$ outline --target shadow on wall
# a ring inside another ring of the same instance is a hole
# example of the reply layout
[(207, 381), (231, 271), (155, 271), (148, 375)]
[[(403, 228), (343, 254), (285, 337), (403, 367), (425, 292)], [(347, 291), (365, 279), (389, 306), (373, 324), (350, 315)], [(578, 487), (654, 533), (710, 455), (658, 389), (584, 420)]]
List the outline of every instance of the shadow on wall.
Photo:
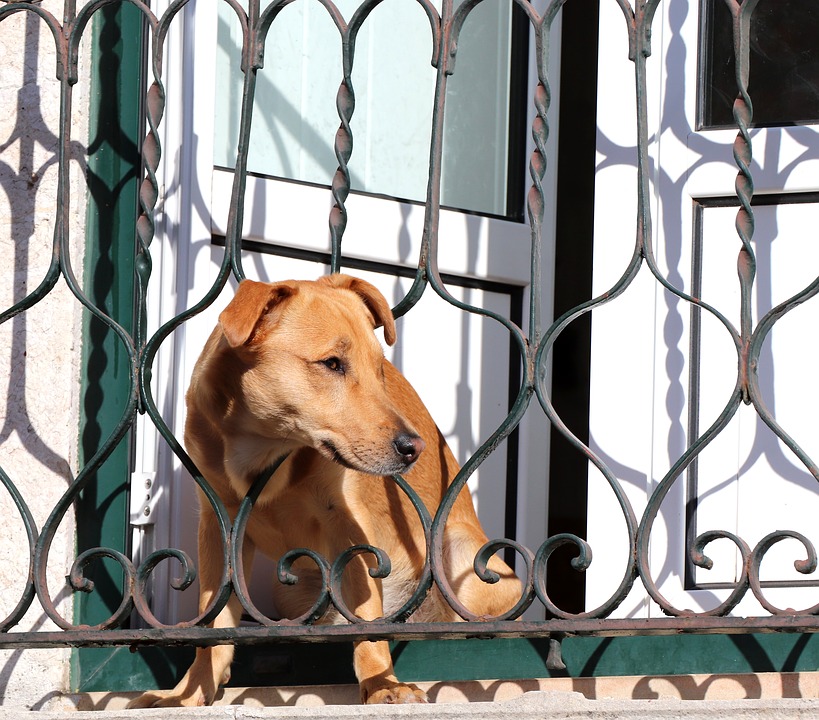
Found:
[[(4, 63), (7, 76), (18, 81), (15, 101), (10, 96), (14, 86), (6, 92), (7, 121), (0, 139), (0, 196), (3, 205), (1, 258), (5, 273), (4, 311), (57, 278), (55, 260), (51, 251), (56, 187), (58, 137), (53, 130), (59, 112), (52, 51), (47, 47), (52, 37), (38, 17), (30, 12), (4, 17), (2, 33), (7, 56)], [(76, 339), (64, 331), (73, 320), (73, 308), (66, 301), (66, 287), (60, 286), (41, 304), (6, 320), (2, 328), (4, 402), (0, 416), (0, 460), (4, 483), (11, 481), (39, 527), (64, 489), (73, 480), (71, 452), (76, 443), (76, 422), (66, 425), (65, 418), (71, 416), (78, 364), (72, 354)], [(59, 695), (64, 651), (45, 654), (16, 651), (0, 652), (0, 706), (24, 704), (32, 709), (43, 708)], [(4, 601), (0, 613), (0, 622), (24, 598), (26, 573), (30, 560), (30, 543), (23, 528), (22, 513), (11, 492), (3, 491), (0, 505), (4, 519), (0, 533), (3, 552)], [(45, 613), (32, 610), (22, 620), (17, 628), (34, 631), (43, 629), (49, 622)], [(50, 563), (51, 582), (65, 575), (66, 569), (60, 561)], [(69, 148), (74, 159), (83, 165), (85, 146), (76, 142)], [(64, 589), (52, 599), (56, 608), (66, 603), (71, 594)], [(72, 545), (67, 532), (57, 542)]]
[[(2, 260), (6, 275), (3, 313), (23, 301), (28, 309), (11, 317), (5, 316), (2, 328), (6, 369), (5, 401), (0, 416), (0, 467), (9, 490), (0, 495), (5, 520), (0, 531), (6, 576), (0, 623), (22, 631), (48, 629), (49, 621), (37, 602), (21, 621), (13, 607), (25, 607), (25, 584), (33, 540), (27, 539), (20, 516), (32, 513), (32, 534), (46, 535), (46, 519), (67, 487), (76, 483), (85, 459), (94, 454), (100, 445), (104, 397), (91, 372), (82, 372), (82, 362), (105, 372), (112, 340), (86, 320), (86, 335), (93, 343), (80, 359), (80, 306), (63, 282), (61, 258), (82, 280), (84, 193), (81, 176), (86, 176), (91, 195), (100, 211), (88, 220), (98, 231), (99, 243), (92, 243), (87, 256), (101, 255), (110, 261), (95, 263), (92, 300), (107, 313), (114, 273), (110, 247), (117, 228), (116, 205), (131, 190), (132, 213), (135, 202), (134, 183), (122, 182), (109, 189), (86, 163), (87, 102), (90, 95), (80, 82), (75, 91), (71, 133), (82, 140), (72, 140), (67, 150), (72, 161), (70, 203), (63, 202), (58, 192), (60, 89), (56, 76), (56, 52), (46, 23), (34, 12), (24, 11), (3, 15), (1, 46), (6, 55), (4, 78), (8, 78), (3, 107), (9, 109), (0, 140), (0, 196), (3, 218)], [(65, 689), (67, 653), (63, 649), (38, 653), (10, 652), (0, 653), (0, 705), (25, 705), (35, 710), (47, 706)], [(50, 601), (63, 617), (72, 620), (71, 595), (63, 580), (75, 554), (73, 512), (54, 518), (56, 532), (48, 559)], [(117, 116), (118, 102), (99, 105), (98, 134), (90, 146), (91, 162), (110, 161), (111, 154), (130, 167), (134, 181), (139, 168), (137, 147), (126, 143)], [(86, 40), (98, 28), (103, 56), (122, 42), (107, 31), (116, 8), (102, 9), (99, 22), (86, 28)], [(95, 595), (116, 608), (123, 594), (106, 570), (102, 568), (91, 577), (97, 583)], [(79, 528), (80, 548), (101, 545), (103, 522)], [(74, 241), (70, 249), (54, 247), (60, 222)], [(84, 406), (79, 407), (78, 385), (81, 374), (90, 380)], [(103, 504), (89, 493), (77, 502)], [(88, 420), (77, 446), (81, 415)], [(124, 482), (116, 493), (124, 501)]]
[[(50, 188), (40, 184), (58, 161), (56, 152), (59, 138), (53, 133), (44, 117), (37, 74), (40, 63), (40, 32), (42, 24), (35, 15), (28, 13), (24, 20), (25, 48), (21, 66), (22, 82), (17, 93), (15, 121), (8, 136), (0, 143), (0, 189), (5, 196), (10, 213), (7, 223), (10, 235), (7, 239), (11, 257), (4, 258), (5, 271), (13, 276), (11, 305), (21, 301), (34, 289), (29, 282), (32, 268), (46, 268), (51, 255), (43, 255), (41, 247), (48, 247), (49, 238), (40, 226), (40, 220), (49, 201), (41, 195)], [(29, 409), (26, 390), (32, 390), (27, 373), (27, 359), (30, 336), (35, 343), (40, 333), (40, 328), (29, 329), (26, 314), (22, 312), (11, 320), (11, 345), (9, 355), (7, 395), (2, 426), (0, 430), (0, 445), (4, 445), (15, 434), (29, 455), (49, 470), (70, 481), (72, 477), (68, 458), (50, 446), (35, 429), (34, 419)], [(76, 143), (71, 147), (76, 157), (80, 157), (85, 148)], [(12, 28), (12, 21), (23, 18), (12, 18), (4, 23)], [(42, 282), (38, 276), (33, 282)]]

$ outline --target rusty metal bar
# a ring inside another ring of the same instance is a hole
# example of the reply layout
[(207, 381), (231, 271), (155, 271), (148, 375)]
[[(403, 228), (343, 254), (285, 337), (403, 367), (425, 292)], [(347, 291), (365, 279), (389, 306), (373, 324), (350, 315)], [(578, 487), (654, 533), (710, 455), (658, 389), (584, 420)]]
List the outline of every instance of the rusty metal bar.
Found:
[(0, 636), (0, 648), (92, 647), (127, 646), (134, 648), (156, 646), (205, 646), (221, 644), (255, 645), (276, 642), (345, 642), (365, 639), (374, 640), (476, 639), (511, 638), (659, 636), (714, 634), (739, 635), (765, 633), (814, 633), (819, 631), (819, 617), (776, 616), (772, 617), (730, 618), (703, 617), (692, 623), (676, 618), (644, 619), (629, 620), (580, 618), (542, 622), (525, 621), (490, 623), (396, 623), (374, 622), (316, 627), (288, 624), (271, 627), (208, 628), (190, 627), (131, 630), (103, 630), (83, 629), (60, 632), (46, 632), (8, 633)]

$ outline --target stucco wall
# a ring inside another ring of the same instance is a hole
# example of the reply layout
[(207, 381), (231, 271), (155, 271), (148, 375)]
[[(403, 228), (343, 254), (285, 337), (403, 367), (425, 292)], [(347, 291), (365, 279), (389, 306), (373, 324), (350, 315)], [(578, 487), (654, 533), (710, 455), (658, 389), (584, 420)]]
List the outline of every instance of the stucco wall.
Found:
[[(0, 240), (0, 304), (4, 310), (34, 290), (43, 280), (51, 261), (57, 199), (57, 137), (59, 125), (59, 84), (56, 79), (55, 50), (52, 35), (35, 15), (21, 11), (0, 22)], [(24, 497), (39, 529), (77, 471), (78, 397), (80, 371), (81, 321), (79, 307), (62, 279), (44, 301), (0, 326), (0, 464)], [(0, 703), (5, 707), (53, 707), (60, 704), (59, 692), (68, 688), (69, 650), (4, 650), (0, 652)], [(29, 545), (19, 513), (7, 492), (0, 489), (0, 614), (5, 618), (19, 601), (28, 571)], [(71, 207), (72, 261), (77, 275), (81, 278), (85, 188), (82, 161), (87, 134), (87, 81), (75, 86), (73, 137), (76, 160), (71, 168)], [(65, 589), (65, 577), (74, 555), (74, 518), (68, 517), (60, 526), (49, 557), (49, 592), (63, 615), (71, 619), (70, 599)], [(53, 628), (36, 599), (16, 630)], [(47, 0), (41, 5), (59, 19), (63, 16), (62, 2)]]

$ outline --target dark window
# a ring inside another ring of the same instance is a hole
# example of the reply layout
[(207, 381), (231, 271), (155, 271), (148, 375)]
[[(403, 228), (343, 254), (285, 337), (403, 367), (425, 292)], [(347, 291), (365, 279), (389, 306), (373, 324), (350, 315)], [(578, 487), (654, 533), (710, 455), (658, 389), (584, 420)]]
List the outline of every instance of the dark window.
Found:
[[(753, 105), (753, 124), (757, 126), (788, 125), (819, 122), (819, 4), (814, 0), (760, 0), (751, 18), (749, 91)], [(700, 120), (701, 128), (714, 128), (734, 126), (732, 106), (737, 94), (733, 45), (732, 16), (724, 0), (703, 0), (701, 18)]]

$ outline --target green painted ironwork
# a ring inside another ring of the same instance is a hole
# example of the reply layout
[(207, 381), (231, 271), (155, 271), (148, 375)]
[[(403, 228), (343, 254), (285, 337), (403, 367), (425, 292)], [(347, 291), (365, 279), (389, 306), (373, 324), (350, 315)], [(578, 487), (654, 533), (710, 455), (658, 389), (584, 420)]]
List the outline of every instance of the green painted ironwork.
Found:
[[(651, 240), (646, 76), (652, 24), (660, 0), (615, 0), (623, 12), (636, 85), (638, 211), (633, 252), (617, 283), (598, 296), (567, 311), (544, 330), (540, 313), (540, 277), (550, 105), (548, 37), (553, 23), (566, 0), (551, 0), (540, 15), (527, 0), (512, 0), (525, 14), (534, 37), (538, 81), (532, 97), (535, 113), (527, 211), (531, 230), (531, 289), (527, 330), (496, 313), (454, 298), (437, 267), (444, 118), (448, 77), (456, 71), (457, 43), (467, 17), (484, 0), (443, 1), (440, 11), (428, 0), (416, 0), (429, 19), (433, 40), (432, 63), (437, 72), (423, 238), (412, 288), (393, 310), (398, 317), (410, 311), (428, 288), (459, 310), (488, 318), (507, 329), (523, 372), (511, 412), (462, 467), (433, 518), (402, 477), (394, 480), (414, 505), (428, 538), (428, 567), (413, 596), (392, 617), (366, 622), (352, 614), (341, 599), (340, 584), (345, 565), (358, 553), (374, 554), (380, 574), (389, 573), (389, 560), (377, 547), (357, 546), (335, 559), (297, 548), (280, 562), (279, 581), (293, 583), (292, 563), (298, 556), (312, 559), (325, 581), (313, 608), (297, 623), (267, 617), (250, 601), (239, 562), (245, 523), (271, 471), (256, 481), (235, 522), (163, 420), (150, 387), (156, 354), (174, 330), (211, 304), (231, 279), (243, 279), (241, 235), (256, 76), (265, 59), (267, 33), (289, 0), (276, 0), (265, 6), (250, 0), (247, 13), (236, 0), (225, 0), (238, 18), (244, 34), (242, 61), (244, 80), (237, 158), (223, 258), (213, 286), (202, 299), (150, 334), (147, 322), (147, 291), (152, 279), (151, 253), (159, 191), (156, 174), (161, 157), (160, 128), (166, 103), (161, 59), (167, 34), (190, 0), (175, 0), (160, 17), (139, 0), (95, 0), (79, 7), (76, 0), (68, 0), (61, 21), (37, 3), (15, 2), (0, 6), (0, 22), (19, 12), (31, 13), (51, 31), (56, 51), (61, 106), (58, 192), (52, 263), (38, 287), (0, 314), (2, 323), (32, 308), (63, 278), (92, 322), (102, 324), (113, 336), (128, 368), (125, 396), (117, 414), (101, 430), (101, 439), (41, 528), (37, 528), (27, 502), (4, 469), (0, 478), (21, 516), (30, 545), (30, 577), (14, 610), (0, 624), (0, 647), (186, 645), (375, 639), (472, 638), (548, 638), (549, 668), (561, 667), (559, 642), (563, 637), (700, 633), (809, 632), (819, 631), (818, 606), (800, 611), (778, 609), (767, 600), (759, 580), (759, 565), (768, 549), (785, 538), (797, 539), (808, 557), (796, 566), (801, 573), (814, 572), (817, 557), (810, 539), (788, 529), (767, 536), (753, 548), (729, 531), (713, 531), (696, 537), (688, 551), (694, 565), (709, 567), (705, 548), (717, 538), (734, 542), (743, 558), (743, 570), (729, 597), (715, 608), (697, 613), (676, 608), (662, 595), (650, 570), (648, 550), (655, 519), (668, 492), (705, 447), (723, 430), (742, 402), (748, 403), (817, 480), (819, 469), (778, 423), (763, 401), (757, 379), (757, 363), (763, 343), (780, 317), (819, 292), (819, 279), (768, 313), (755, 327), (752, 322), (750, 300), (755, 278), (750, 125), (753, 115), (749, 93), (748, 28), (757, 0), (726, 0), (734, 18), (738, 97), (735, 104), (739, 255), (738, 266), (742, 304), (739, 328), (705, 302), (676, 287), (658, 268)], [(550, 399), (549, 358), (559, 337), (574, 321), (622, 295), (640, 272), (649, 272), (667, 291), (720, 321), (733, 340), (737, 354), (736, 386), (720, 417), (687, 448), (656, 487), (642, 516), (636, 515), (615, 472), (562, 422)], [(498, 551), (510, 549), (520, 558), (525, 582), (519, 603), (500, 618), (477, 618), (459, 603), (443, 572), (443, 530), (454, 500), (476, 469), (513, 431), (530, 408), (541, 408), (553, 425), (601, 472), (618, 502), (626, 524), (630, 558), (620, 585), (600, 607), (579, 613), (564, 611), (550, 599), (545, 577), (550, 557), (561, 546), (575, 547), (574, 569), (582, 572), (591, 564), (593, 548), (581, 537), (565, 532), (548, 538), (534, 551), (508, 539), (491, 540), (474, 561), (476, 573), (491, 583), (485, 560)], [(145, 589), (156, 566), (170, 559), (182, 569), (174, 589), (185, 590), (194, 579), (195, 561), (173, 547), (154, 552), (138, 566), (115, 544), (86, 549), (78, 555), (67, 580), (72, 592), (97, 593), (88, 570), (106, 558), (123, 578), (121, 594), (100, 619), (90, 624), (61, 616), (47, 587), (44, 574), (56, 529), (80, 496), (91, 491), (106, 460), (127, 446), (129, 433), (139, 413), (146, 414), (212, 504), (222, 530), (224, 568), (221, 590), (199, 617), (166, 627), (154, 616)], [(96, 15), (121, 4), (142, 15), (148, 31), (151, 84), (144, 102), (146, 135), (133, 169), (141, 176), (133, 265), (137, 301), (134, 325), (114, 315), (76, 281), (68, 250), (68, 148), (71, 141), (72, 90), (78, 79), (78, 47)], [(365, 0), (347, 21), (331, 0), (320, 1), (342, 37), (343, 71), (336, 99), (340, 124), (334, 143), (338, 166), (331, 187), (334, 203), (328, 217), (332, 271), (341, 270), (353, 141), (351, 122), (356, 105), (352, 77), (356, 35), (380, 0)], [(465, 623), (406, 623), (434, 583)], [(620, 619), (610, 617), (638, 582), (668, 618)], [(235, 592), (257, 625), (230, 629), (206, 627)], [(13, 632), (35, 600), (57, 627), (57, 631)], [(727, 615), (749, 591), (771, 614), (765, 618), (744, 618)], [(332, 605), (349, 623), (325, 627), (314, 624)], [(545, 620), (516, 620), (533, 604), (546, 608)], [(135, 609), (149, 627), (130, 630), (127, 620)]]

